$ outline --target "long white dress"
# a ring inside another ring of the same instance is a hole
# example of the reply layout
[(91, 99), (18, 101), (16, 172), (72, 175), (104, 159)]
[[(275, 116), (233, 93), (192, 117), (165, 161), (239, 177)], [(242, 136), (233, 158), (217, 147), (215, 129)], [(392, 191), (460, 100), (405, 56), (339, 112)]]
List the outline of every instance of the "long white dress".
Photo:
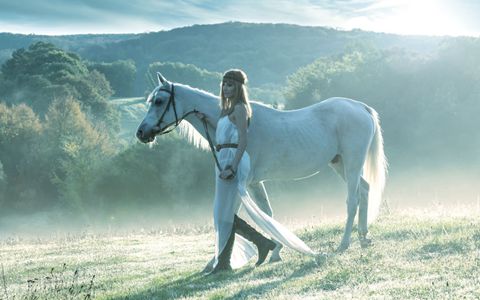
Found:
[[(309, 247), (296, 236), (279, 223), (262, 211), (251, 198), (246, 187), (248, 177), (250, 170), (250, 159), (249, 154), (245, 151), (238, 166), (236, 176), (230, 180), (224, 180), (219, 178), (220, 171), (216, 166), (216, 179), (214, 207), (214, 225), (216, 233), (215, 261), (214, 266), (217, 264), (219, 255), (224, 248), (231, 233), (234, 217), (242, 204), (248, 214), (255, 223), (259, 227), (272, 238), (286, 246), (305, 254), (312, 255), (316, 254)], [(235, 240), (231, 260), (231, 264), (232, 268), (239, 268), (248, 262), (256, 253), (256, 248), (249, 242), (237, 234)], [(221, 117), (217, 123), (216, 136), (217, 144), (238, 143), (238, 131), (235, 125), (230, 120), (228, 116)], [(228, 165), (232, 165), (237, 149), (235, 148), (223, 148), (217, 154), (219, 163), (222, 170)]]

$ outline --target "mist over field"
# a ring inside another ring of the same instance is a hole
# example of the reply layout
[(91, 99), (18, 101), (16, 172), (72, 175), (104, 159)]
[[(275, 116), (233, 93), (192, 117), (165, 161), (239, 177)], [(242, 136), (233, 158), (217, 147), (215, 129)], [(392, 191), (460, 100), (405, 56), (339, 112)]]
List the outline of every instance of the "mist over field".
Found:
[[(379, 112), (385, 140), (385, 150), (390, 166), (382, 211), (463, 207), (478, 204), (479, 155), (480, 141), (477, 131), (480, 91), (477, 84), (480, 75), (478, 53), (480, 42), (475, 38), (414, 37), (285, 25), (227, 23), (209, 26), (196, 26), (154, 34), (114, 36), (44, 37), (39, 36), (3, 35), (4, 56), (0, 81), (0, 114), (1, 125), (0, 158), (1, 232), (21, 233), (90, 227), (103, 228), (166, 226), (179, 222), (210, 223), (214, 190), (213, 163), (210, 153), (195, 149), (175, 133), (159, 138), (153, 147), (139, 144), (133, 135), (147, 108), (144, 96), (155, 86), (154, 73), (160, 70), (170, 81), (184, 83), (217, 94), (222, 71), (230, 67), (242, 67), (248, 72), (251, 98), (281, 109), (297, 109), (336, 95), (364, 101)], [(301, 181), (266, 182), (274, 213), (280, 219), (313, 219), (345, 218), (346, 185), (328, 167), (319, 174)], [(213, 53), (199, 52), (194, 55), (164, 47), (169, 43), (183, 49), (184, 38), (197, 34), (206, 40), (219, 38), (214, 34), (223, 30), (235, 35), (252, 36), (237, 52), (235, 60), (229, 61), (226, 49), (235, 43), (234, 39), (223, 39), (224, 46)], [(159, 49), (148, 56), (140, 56), (132, 44), (148, 50), (152, 43)], [(296, 36), (299, 44), (308, 44), (312, 47), (291, 47), (285, 44), (286, 36)], [(279, 47), (274, 51), (265, 44), (267, 40)], [(23, 45), (28, 48), (13, 51), (13, 45)], [(257, 48), (254, 54), (245, 50), (250, 46)], [(44, 39), (54, 43), (37, 42)], [(286, 54), (296, 59), (286, 59)]]

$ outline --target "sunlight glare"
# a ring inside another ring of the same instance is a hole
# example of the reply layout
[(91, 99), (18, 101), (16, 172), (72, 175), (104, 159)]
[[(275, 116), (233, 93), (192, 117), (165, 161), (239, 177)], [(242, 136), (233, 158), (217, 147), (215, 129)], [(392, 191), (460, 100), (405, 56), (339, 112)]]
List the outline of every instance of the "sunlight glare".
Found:
[(403, 0), (393, 0), (379, 2), (363, 10), (365, 14), (364, 16), (351, 20), (349, 27), (354, 28), (361, 28), (365, 30), (370, 30), (378, 32), (385, 32), (409, 35), (464, 35), (469, 31), (465, 21), (452, 2), (448, 3), (444, 1), (426, 0), (415, 1)]
[(456, 18), (459, 18), (450, 12), (440, 1), (425, 0), (423, 1), (409, 1), (408, 4), (396, 18), (393, 18), (392, 26), (404, 31), (405, 33), (414, 34), (437, 35), (456, 35), (460, 34), (461, 21)]

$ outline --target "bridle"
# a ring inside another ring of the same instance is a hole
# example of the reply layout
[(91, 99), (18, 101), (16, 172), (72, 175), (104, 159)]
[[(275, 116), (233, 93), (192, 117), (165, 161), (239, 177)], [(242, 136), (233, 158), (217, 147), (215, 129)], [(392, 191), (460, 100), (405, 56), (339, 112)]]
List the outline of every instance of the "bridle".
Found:
[[(156, 92), (160, 91), (164, 91), (167, 92), (170, 96), (166, 107), (156, 125), (156, 127), (161, 129), (155, 134), (162, 135), (168, 133), (175, 129), (180, 123), (184, 118), (193, 113), (199, 112), (195, 109), (186, 113), (180, 118), (178, 118), (178, 115), (176, 110), (175, 95), (175, 87), (173, 83), (171, 85), (171, 90), (165, 89), (166, 88), (161, 88)], [(169, 110), (170, 106), (172, 106), (174, 111), (175, 117), (175, 121), (168, 124), (163, 128), (159, 127), (162, 122), (164, 117), (168, 110)], [(176, 125), (170, 129), (166, 130), (168, 128), (173, 125), (174, 124)]]
[[(168, 133), (175, 129), (184, 118), (193, 113), (199, 112), (198, 110), (194, 109), (186, 113), (179, 119), (176, 109), (175, 98), (175, 87), (173, 83), (171, 85), (171, 90), (161, 88), (157, 91), (164, 91), (170, 94), (169, 99), (166, 107), (159, 120), (155, 126), (160, 128), (160, 125), (167, 111), (169, 110), (170, 106), (172, 106), (174, 111), (175, 117), (175, 121), (168, 124), (162, 129), (162, 127), (157, 134), (162, 135)], [(219, 170), (222, 170), (215, 152), (215, 147), (214, 149), (213, 143), (209, 134), (207, 122), (204, 118), (202, 121), (206, 134), (208, 142), (216, 164)], [(166, 130), (168, 128), (173, 125), (174, 124), (176, 125), (170, 129)], [(155, 99), (152, 100), (155, 101)]]

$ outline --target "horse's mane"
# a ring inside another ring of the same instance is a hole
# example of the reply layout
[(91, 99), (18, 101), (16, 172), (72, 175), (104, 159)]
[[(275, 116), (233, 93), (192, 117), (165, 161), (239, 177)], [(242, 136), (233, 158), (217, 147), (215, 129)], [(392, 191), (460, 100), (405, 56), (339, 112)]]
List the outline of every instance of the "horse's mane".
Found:
[(188, 122), (184, 120), (179, 124), (177, 132), (184, 138), (191, 144), (200, 149), (208, 151), (210, 150), (210, 147), (208, 142), (195, 128), (195, 127)]
[[(200, 149), (208, 151), (210, 150), (209, 144), (206, 138), (205, 138), (197, 131), (195, 127), (185, 120), (179, 124), (178, 129), (178, 133), (183, 137), (191, 144)], [(195, 93), (200, 97), (205, 98), (218, 98), (217, 96), (209, 92), (183, 84), (175, 83), (175, 86), (179, 86), (187, 89)]]
[(180, 86), (185, 88), (198, 94), (202, 97), (214, 98), (218, 100), (219, 102), (219, 97), (216, 95), (212, 93), (198, 88), (192, 87), (188, 85), (179, 83), (175, 83), (174, 82), (175, 86)]

